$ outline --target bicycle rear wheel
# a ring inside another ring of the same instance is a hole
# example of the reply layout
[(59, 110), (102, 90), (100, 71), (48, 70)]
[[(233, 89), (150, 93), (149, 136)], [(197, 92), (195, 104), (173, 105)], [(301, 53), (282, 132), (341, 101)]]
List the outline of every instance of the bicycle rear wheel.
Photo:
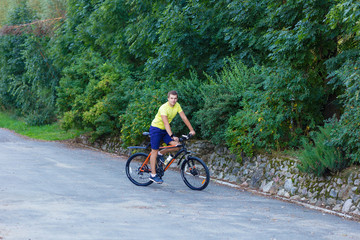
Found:
[(142, 167), (142, 166), (148, 155), (149, 154), (141, 153), (138, 153), (131, 155), (127, 161), (126, 164), (125, 171), (126, 169), (126, 174), (130, 181), (136, 185), (141, 186), (147, 186), (153, 183), (150, 179), (149, 181), (150, 173), (151, 173), (150, 166), (150, 162), (146, 165)]
[(201, 159), (194, 157), (190, 157), (184, 161), (181, 167), (181, 175), (184, 182), (190, 189), (197, 190), (201, 190), (205, 189), (208, 185), (210, 181), (210, 174), (208, 169), (206, 165)]

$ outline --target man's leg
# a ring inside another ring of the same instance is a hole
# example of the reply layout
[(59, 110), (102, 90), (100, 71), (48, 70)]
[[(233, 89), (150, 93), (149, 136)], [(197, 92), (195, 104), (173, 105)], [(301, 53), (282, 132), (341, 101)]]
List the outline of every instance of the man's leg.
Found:
[(154, 182), (158, 183), (159, 184), (163, 183), (163, 181), (158, 175), (157, 177), (156, 170), (156, 163), (158, 152), (158, 150), (156, 150), (152, 149), (150, 159), (151, 174), (149, 179)]
[[(172, 148), (165, 148), (161, 150), (161, 154), (165, 155), (166, 154), (170, 152), (178, 151), (179, 149), (180, 148), (176, 148), (170, 147)], [(181, 143), (174, 141), (172, 141), (167, 144), (169, 145), (173, 145), (175, 146), (180, 144)]]
[(158, 153), (158, 150), (152, 149), (150, 159), (150, 161), (151, 172), (154, 176), (156, 173), (156, 161)]

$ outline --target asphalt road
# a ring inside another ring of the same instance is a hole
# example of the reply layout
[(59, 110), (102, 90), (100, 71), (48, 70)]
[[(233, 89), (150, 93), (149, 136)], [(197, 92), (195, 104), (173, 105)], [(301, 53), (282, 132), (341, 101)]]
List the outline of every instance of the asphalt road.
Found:
[(360, 239), (360, 223), (317, 211), (293, 204), (260, 196), (211, 182), (207, 189), (199, 192), (191, 190), (182, 182), (180, 174), (175, 171), (168, 171), (164, 178), (165, 183), (161, 185), (153, 184), (147, 187), (137, 187), (128, 180), (124, 169), (126, 158), (85, 148), (77, 148), (56, 142), (44, 142), (31, 140), (20, 137), (7, 130), (0, 129), (0, 239), (29, 240), (68, 240), (149, 239), (194, 239), (198, 240), (225, 239), (295, 239)]

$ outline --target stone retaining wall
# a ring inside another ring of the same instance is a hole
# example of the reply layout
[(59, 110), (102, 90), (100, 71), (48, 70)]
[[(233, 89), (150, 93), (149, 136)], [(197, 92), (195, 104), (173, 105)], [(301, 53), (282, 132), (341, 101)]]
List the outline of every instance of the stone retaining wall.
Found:
[[(237, 157), (229, 152), (228, 148), (216, 146), (206, 141), (190, 141), (188, 148), (195, 153), (194, 155), (203, 159), (208, 165), (212, 176), (210, 177), (234, 183), (244, 188), (248, 188), (295, 201), (303, 202), (327, 209), (352, 215), (357, 218), (360, 217), (360, 174), (359, 167), (355, 167), (343, 171), (336, 175), (324, 177), (318, 177), (300, 172), (297, 167), (298, 161), (296, 158), (288, 157), (270, 157), (263, 155), (250, 158), (244, 157), (241, 164), (236, 159)], [(119, 139), (109, 139), (93, 143), (89, 143), (86, 137), (80, 137), (77, 142), (98, 148), (102, 150), (119, 154), (129, 154), (128, 149), (122, 149), (120, 143)]]

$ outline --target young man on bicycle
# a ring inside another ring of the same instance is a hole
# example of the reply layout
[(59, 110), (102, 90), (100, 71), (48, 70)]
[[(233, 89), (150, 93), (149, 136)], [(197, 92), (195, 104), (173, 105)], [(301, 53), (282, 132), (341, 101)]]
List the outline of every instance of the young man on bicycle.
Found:
[(151, 148), (152, 148), (150, 160), (151, 171), (150, 180), (160, 184), (164, 182), (160, 177), (156, 175), (156, 160), (158, 155), (160, 144), (162, 140), (169, 145), (179, 145), (179, 138), (174, 136), (170, 126), (171, 122), (178, 113), (183, 121), (189, 129), (191, 135), (195, 135), (195, 132), (186, 116), (178, 102), (178, 95), (176, 91), (170, 91), (168, 94), (168, 101), (160, 107), (154, 119), (151, 124), (150, 131), (149, 129), (150, 134)]

